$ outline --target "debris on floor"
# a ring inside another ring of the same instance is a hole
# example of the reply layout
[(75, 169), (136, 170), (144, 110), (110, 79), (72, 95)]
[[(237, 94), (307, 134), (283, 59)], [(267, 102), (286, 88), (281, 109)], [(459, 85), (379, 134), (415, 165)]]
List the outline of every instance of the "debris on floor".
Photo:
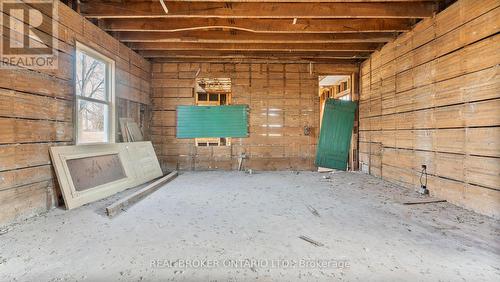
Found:
[(305, 241), (310, 243), (311, 244), (319, 247), (324, 246), (324, 244), (315, 240), (312, 239), (306, 236), (302, 235), (300, 236), (299, 237), (299, 238)]
[(436, 199), (434, 200), (431, 199), (427, 200), (413, 201), (403, 202), (403, 205), (413, 205), (422, 204), (437, 203), (446, 202), (446, 200)]
[(334, 172), (334, 169), (321, 167), (320, 168), (319, 166), (317, 171), (320, 173), (323, 173)]
[[(192, 172), (188, 171), (179, 176), (165, 187), (154, 192), (154, 196), (146, 197), (119, 216), (110, 220), (103, 212), (106, 206), (136, 191), (127, 190), (106, 199), (93, 202), (71, 211), (53, 209), (45, 215), (24, 221), (0, 237), (0, 281), (167, 281), (267, 281), (337, 281), (340, 277), (344, 281), (387, 281), (387, 277), (405, 281), (411, 271), (412, 279), (422, 281), (497, 281), (500, 256), (500, 239), (499, 221), (447, 203), (405, 206), (402, 202), (419, 199), (414, 191), (362, 173), (344, 172), (331, 175), (332, 181), (325, 181), (315, 172), (301, 172), (299, 177), (290, 172), (260, 172), (250, 176), (237, 172), (218, 171)], [(347, 261), (351, 267), (326, 269), (311, 267), (307, 269), (277, 268), (261, 265), (240, 269), (194, 267), (178, 268), (155, 264), (151, 261), (173, 261), (193, 259), (222, 260), (243, 260), (247, 258), (271, 262), (278, 258), (326, 262)], [(315, 217), (305, 205), (315, 208), (322, 217)], [(396, 202), (395, 197), (402, 198), (401, 202)]]
[(242, 170), (243, 160), (247, 158), (246, 154), (243, 153), (243, 155), (242, 153), (238, 159), (238, 171), (241, 171)]
[(1, 229), (0, 230), (0, 235), (3, 235), (8, 233), (12, 228), (10, 227), (6, 227)]
[(306, 206), (312, 214), (318, 217), (320, 217), (320, 215), (318, 211), (310, 205), (306, 205)]

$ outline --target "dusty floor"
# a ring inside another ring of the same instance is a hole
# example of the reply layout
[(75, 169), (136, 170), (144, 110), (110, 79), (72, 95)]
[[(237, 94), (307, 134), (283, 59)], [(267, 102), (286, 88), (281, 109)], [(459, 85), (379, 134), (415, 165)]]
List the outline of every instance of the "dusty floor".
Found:
[[(121, 195), (69, 211), (57, 209), (43, 215), (12, 226), (9, 232), (0, 236), (0, 281), (284, 281), (332, 281), (336, 280), (387, 281), (393, 280), (500, 281), (500, 222), (462, 209), (446, 203), (406, 206), (399, 203), (415, 194), (364, 174), (338, 172), (325, 179), (321, 173), (259, 172), (251, 175), (238, 172), (192, 172), (186, 173), (115, 218), (108, 219), (102, 209)], [(325, 245), (316, 246), (299, 238), (301, 234)], [(319, 216), (312, 214), (315, 208)]]

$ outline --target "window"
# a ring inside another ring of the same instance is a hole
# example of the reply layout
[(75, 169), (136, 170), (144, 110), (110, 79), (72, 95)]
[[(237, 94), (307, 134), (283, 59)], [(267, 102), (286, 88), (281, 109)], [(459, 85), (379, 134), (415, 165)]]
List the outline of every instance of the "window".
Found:
[[(231, 78), (201, 78), (197, 80), (198, 86), (196, 96), (196, 105), (201, 106), (214, 106), (229, 105), (231, 96)], [(196, 138), (196, 146), (226, 146), (230, 145), (230, 138)]]
[(75, 91), (76, 95), (75, 131), (76, 141), (77, 144), (91, 143), (103, 143), (114, 142), (114, 133), (115, 131), (114, 118), (115, 111), (114, 106), (114, 61), (91, 49), (77, 42), (76, 49)]

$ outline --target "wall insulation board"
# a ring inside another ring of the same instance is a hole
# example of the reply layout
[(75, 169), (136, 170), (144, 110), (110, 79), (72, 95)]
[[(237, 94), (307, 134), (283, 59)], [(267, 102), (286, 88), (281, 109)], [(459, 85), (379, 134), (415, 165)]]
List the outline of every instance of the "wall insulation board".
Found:
[(204, 138), (217, 137), (221, 138), (228, 137), (237, 137), (242, 138), (248, 136), (248, 107), (245, 105), (228, 105), (224, 106), (177, 106), (177, 138)]

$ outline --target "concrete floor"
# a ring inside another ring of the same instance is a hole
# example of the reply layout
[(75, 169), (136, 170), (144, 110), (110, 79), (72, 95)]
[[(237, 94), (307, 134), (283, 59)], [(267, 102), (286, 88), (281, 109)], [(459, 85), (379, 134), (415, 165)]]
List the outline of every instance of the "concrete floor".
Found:
[[(415, 197), (415, 193), (363, 174), (339, 172), (334, 174), (279, 172), (258, 172), (252, 175), (238, 172), (187, 172), (112, 220), (104, 216), (104, 207), (131, 191), (70, 211), (56, 209), (43, 215), (12, 226), (9, 232), (0, 236), (0, 281), (273, 281), (333, 281), (337, 280), (404, 281), (441, 280), (500, 281), (500, 222), (445, 203), (408, 206), (399, 203), (404, 200)], [(316, 246), (299, 238), (302, 234), (325, 245)], [(307, 206), (315, 208), (320, 216), (315, 216)]]

